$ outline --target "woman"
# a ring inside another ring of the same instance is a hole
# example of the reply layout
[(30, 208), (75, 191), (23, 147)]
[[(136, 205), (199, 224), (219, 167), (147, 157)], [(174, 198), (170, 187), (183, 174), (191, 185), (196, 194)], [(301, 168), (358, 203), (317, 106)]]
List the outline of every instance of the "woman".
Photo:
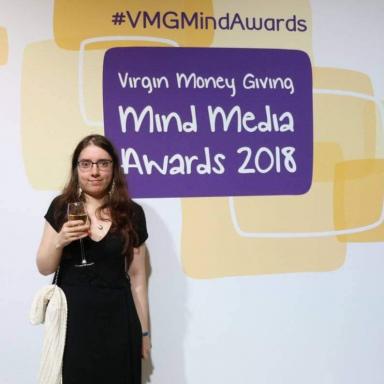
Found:
[[(141, 357), (148, 358), (150, 348), (144, 242), (148, 237), (143, 209), (129, 198), (124, 179), (120, 169), (118, 158), (112, 144), (102, 135), (91, 135), (84, 138), (76, 147), (73, 154), (70, 180), (61, 194), (53, 200), (45, 216), (46, 221), (37, 256), (37, 266), (40, 273), (47, 275), (56, 271), (59, 265), (59, 285), (66, 295), (68, 310), (67, 331), (63, 362), (63, 384), (139, 384), (141, 380)], [(86, 224), (80, 220), (67, 220), (67, 203), (81, 201), (85, 203), (89, 219)], [(82, 239), (88, 266), (81, 266), (81, 254), (80, 239)]]

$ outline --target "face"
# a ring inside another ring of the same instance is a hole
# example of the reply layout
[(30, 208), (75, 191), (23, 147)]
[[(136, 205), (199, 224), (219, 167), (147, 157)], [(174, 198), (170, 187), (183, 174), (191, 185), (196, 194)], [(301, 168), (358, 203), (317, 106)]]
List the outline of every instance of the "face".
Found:
[[(113, 178), (113, 165), (111, 162), (106, 169), (102, 168), (95, 164), (91, 165), (90, 169), (82, 169), (79, 165), (77, 169), (79, 182), (80, 186), (84, 193), (96, 198), (100, 198), (107, 194)], [(92, 144), (90, 144), (81, 151), (77, 161), (88, 160), (95, 163), (101, 160), (112, 160), (111, 156), (106, 151), (99, 147)]]

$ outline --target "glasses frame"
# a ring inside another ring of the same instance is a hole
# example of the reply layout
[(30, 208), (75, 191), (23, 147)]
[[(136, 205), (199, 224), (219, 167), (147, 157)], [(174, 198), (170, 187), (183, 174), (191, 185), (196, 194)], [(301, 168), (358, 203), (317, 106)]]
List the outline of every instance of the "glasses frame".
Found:
[[(88, 160), (84, 159), (82, 160), (77, 161), (77, 165), (80, 170), (85, 171), (90, 171), (93, 167), (93, 165), (96, 165), (98, 169), (99, 170), (103, 171), (107, 171), (111, 169), (111, 165), (113, 164), (113, 160), (105, 159), (101, 159), (95, 162)], [(82, 162), (86, 162), (90, 164), (90, 166), (88, 167), (82, 167), (81, 163), (84, 163)], [(99, 165), (102, 163), (108, 163), (108, 166), (104, 168)]]

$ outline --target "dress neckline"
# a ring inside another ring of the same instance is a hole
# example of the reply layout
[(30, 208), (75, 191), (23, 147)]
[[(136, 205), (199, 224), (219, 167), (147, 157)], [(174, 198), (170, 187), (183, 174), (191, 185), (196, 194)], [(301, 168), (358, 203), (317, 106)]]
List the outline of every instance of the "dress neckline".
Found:
[(100, 243), (109, 235), (111, 228), (112, 227), (110, 227), (103, 237), (99, 240), (95, 240), (91, 238), (93, 237), (88, 236), (88, 239), (94, 243)]

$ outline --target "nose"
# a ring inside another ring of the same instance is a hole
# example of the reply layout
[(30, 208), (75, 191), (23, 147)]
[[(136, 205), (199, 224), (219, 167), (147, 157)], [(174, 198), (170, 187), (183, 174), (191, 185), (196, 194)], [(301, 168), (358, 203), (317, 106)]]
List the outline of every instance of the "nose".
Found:
[(94, 175), (99, 175), (99, 169), (96, 163), (93, 163), (91, 167), (91, 174)]

